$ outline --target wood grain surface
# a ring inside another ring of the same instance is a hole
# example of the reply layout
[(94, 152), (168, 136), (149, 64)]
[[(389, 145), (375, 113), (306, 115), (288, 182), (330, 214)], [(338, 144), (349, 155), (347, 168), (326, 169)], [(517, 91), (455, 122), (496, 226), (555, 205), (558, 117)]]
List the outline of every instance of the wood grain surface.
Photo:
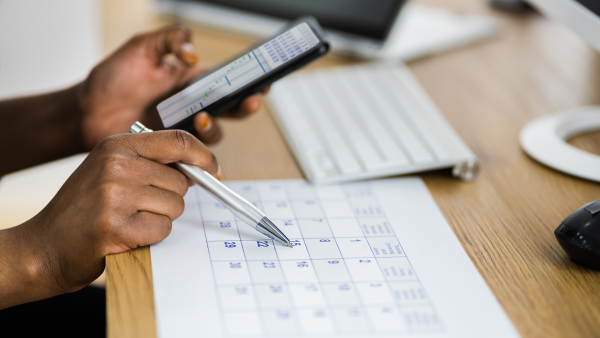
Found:
[[(553, 231), (568, 214), (585, 203), (600, 198), (599, 184), (561, 174), (530, 159), (519, 147), (518, 136), (522, 126), (535, 117), (579, 106), (600, 104), (600, 56), (569, 30), (536, 14), (509, 14), (493, 11), (481, 0), (424, 0), (419, 2), (437, 5), (466, 13), (480, 13), (496, 17), (501, 23), (503, 33), (497, 38), (464, 48), (410, 63), (410, 68), (438, 106), (481, 161), (482, 174), (474, 183), (465, 183), (452, 178), (449, 171), (438, 171), (421, 175), (464, 248), (523, 337), (600, 337), (600, 273), (580, 267), (571, 262), (555, 240)], [(220, 120), (225, 136), (220, 143), (211, 147), (223, 168), (226, 180), (299, 178), (303, 176), (268, 109), (264, 108), (244, 121)], [(107, 258), (109, 329), (110, 337), (155, 337), (150, 255), (147, 247)], [(151, 13), (148, 0), (123, 1), (105, 0), (104, 5), (104, 39), (107, 54), (134, 33), (169, 23), (174, 20)], [(195, 43), (204, 62), (219, 62), (249, 46), (254, 41), (192, 24)], [(592, 152), (600, 153), (600, 135), (592, 134), (575, 138), (571, 143)], [(311, 68), (347, 64), (357, 61), (336, 57), (328, 57), (315, 63)]]

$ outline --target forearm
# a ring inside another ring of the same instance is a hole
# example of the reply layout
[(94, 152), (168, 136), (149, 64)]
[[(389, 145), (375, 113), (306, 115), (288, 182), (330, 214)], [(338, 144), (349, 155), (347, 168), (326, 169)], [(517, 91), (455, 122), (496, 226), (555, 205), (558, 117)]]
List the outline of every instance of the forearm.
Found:
[(43, 299), (63, 293), (59, 288), (53, 287), (52, 274), (48, 273), (50, 264), (48, 255), (43, 252), (43, 243), (36, 243), (35, 236), (28, 235), (29, 230), (26, 222), (20, 226), (0, 231), (0, 310), (6, 308), (25, 303)]
[(0, 176), (7, 173), (85, 151), (81, 140), (80, 127), (81, 115), (78, 100), (78, 86), (48, 94), (32, 97), (21, 98), (0, 102), (0, 144), (0, 153), (2, 157), (0, 164)]

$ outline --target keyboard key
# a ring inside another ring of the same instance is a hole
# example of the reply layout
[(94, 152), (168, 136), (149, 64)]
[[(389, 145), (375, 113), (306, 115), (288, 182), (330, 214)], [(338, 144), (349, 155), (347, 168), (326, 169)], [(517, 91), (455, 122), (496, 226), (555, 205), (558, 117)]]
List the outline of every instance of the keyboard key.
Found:
[[(352, 153), (346, 144), (346, 142), (327, 113), (322, 111), (328, 107), (317, 104), (311, 100), (307, 100), (306, 105), (313, 119), (317, 122), (317, 126), (316, 126), (329, 149), (329, 151), (336, 164), (337, 170), (345, 174), (354, 174), (362, 171), (361, 167)], [(296, 89), (305, 95), (309, 94), (308, 86), (312, 83), (308, 80), (305, 85), (300, 84)]]
[[(414, 163), (421, 164), (425, 164), (433, 162), (434, 158), (415, 134), (410, 126), (407, 124), (402, 115), (402, 108), (391, 104), (389, 99), (390, 93), (385, 94), (381, 92), (381, 86), (378, 91), (369, 86), (365, 89), (372, 98), (372, 102), (375, 107), (378, 107), (377, 111), (381, 113), (382, 119), (388, 122), (392, 128), (396, 131), (395, 135), (409, 155)], [(374, 80), (377, 83), (383, 83), (379, 77)]]
[(449, 159), (450, 155), (443, 146), (437, 137), (428, 126), (421, 112), (425, 108), (421, 106), (417, 107), (414, 99), (409, 99), (411, 93), (409, 89), (404, 86), (400, 80), (401, 73), (400, 75), (397, 70), (391, 72), (384, 72), (380, 69), (379, 75), (382, 76), (384, 81), (387, 81), (388, 85), (399, 87), (398, 95), (391, 98), (403, 106), (404, 110), (417, 128), (424, 139), (439, 160), (444, 160)]
[(361, 98), (363, 93), (358, 92), (357, 88), (366, 82), (357, 78), (357, 74), (349, 72), (345, 77), (352, 81), (339, 81), (345, 88), (346, 94), (344, 98), (351, 102), (354, 107), (355, 115), (360, 115), (362, 122), (369, 131), (377, 147), (382, 154), (385, 161), (388, 165), (402, 166), (409, 164), (409, 160), (396, 143), (373, 111), (375, 107), (369, 105)]
[(340, 88), (338, 81), (329, 81), (329, 83), (324, 83), (324, 81), (318, 81), (314, 86), (316, 95), (325, 106), (330, 106), (331, 111), (337, 118), (338, 123), (352, 146), (352, 148), (362, 164), (367, 170), (376, 169), (387, 166), (360, 126), (355, 122), (352, 112), (352, 108), (342, 104), (341, 102), (346, 99), (345, 94), (340, 95), (338, 90), (337, 93), (334, 88)]

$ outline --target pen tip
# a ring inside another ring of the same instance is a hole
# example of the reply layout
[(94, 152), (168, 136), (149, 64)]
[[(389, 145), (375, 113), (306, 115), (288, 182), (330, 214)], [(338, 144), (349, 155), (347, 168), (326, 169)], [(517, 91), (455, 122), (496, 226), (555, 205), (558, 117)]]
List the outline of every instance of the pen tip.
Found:
[(293, 245), (291, 243), (287, 243), (287, 245), (288, 247), (293, 248)]

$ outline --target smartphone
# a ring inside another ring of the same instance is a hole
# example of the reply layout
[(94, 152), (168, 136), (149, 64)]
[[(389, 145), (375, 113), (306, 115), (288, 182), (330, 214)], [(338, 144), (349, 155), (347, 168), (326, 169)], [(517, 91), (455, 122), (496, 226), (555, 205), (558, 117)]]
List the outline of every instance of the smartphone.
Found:
[(173, 129), (182, 129), (190, 131), (193, 129), (193, 116), (200, 111), (205, 111), (212, 115), (217, 115), (236, 106), (245, 98), (266, 88), (277, 80), (326, 54), (329, 49), (329, 40), (320, 25), (314, 17), (302, 17), (288, 24), (276, 35), (257, 44), (244, 53), (228, 61), (194, 80), (193, 84), (162, 102), (157, 107), (164, 128)]

